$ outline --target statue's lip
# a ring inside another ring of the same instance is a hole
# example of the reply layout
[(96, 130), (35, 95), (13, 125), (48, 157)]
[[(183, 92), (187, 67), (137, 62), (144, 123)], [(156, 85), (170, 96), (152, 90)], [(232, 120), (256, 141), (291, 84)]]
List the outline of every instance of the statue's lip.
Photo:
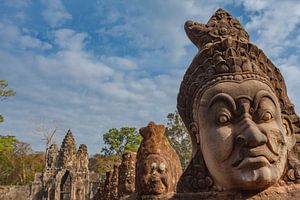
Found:
[(252, 169), (252, 170), (267, 166), (270, 166), (270, 162), (268, 160), (265, 156), (259, 156), (255, 157), (247, 157), (245, 158), (238, 164), (237, 169)]
[(150, 183), (150, 187), (151, 193), (156, 194), (154, 195), (159, 195), (163, 193), (166, 189), (166, 188), (161, 181), (157, 180), (153, 181), (148, 182)]
[[(278, 160), (278, 156), (273, 153), (264, 145), (262, 146), (261, 146), (249, 149), (241, 149), (239, 154), (233, 163), (232, 166), (239, 168), (248, 163), (251, 165), (250, 163), (265, 163), (269, 164), (273, 163)], [(254, 165), (258, 165), (259, 167), (259, 164), (252, 164)]]

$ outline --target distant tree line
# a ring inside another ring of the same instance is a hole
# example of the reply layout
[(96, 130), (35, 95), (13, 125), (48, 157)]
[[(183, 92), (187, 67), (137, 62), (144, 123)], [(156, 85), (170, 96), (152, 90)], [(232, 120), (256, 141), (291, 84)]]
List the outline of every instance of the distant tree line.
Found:
[(22, 142), (18, 140), (13, 136), (0, 136), (0, 185), (22, 185), (31, 183), (33, 180), (36, 172), (42, 172), (44, 165), (44, 152), (33, 152), (29, 144)]

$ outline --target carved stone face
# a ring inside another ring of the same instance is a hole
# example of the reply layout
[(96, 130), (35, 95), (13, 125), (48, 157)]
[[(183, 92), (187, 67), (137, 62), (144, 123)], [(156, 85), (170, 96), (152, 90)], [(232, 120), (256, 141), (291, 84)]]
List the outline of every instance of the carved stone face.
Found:
[(143, 167), (144, 175), (141, 177), (142, 181), (141, 180), (142, 186), (143, 194), (149, 194), (147, 195), (153, 194), (157, 195), (166, 193), (168, 190), (168, 184), (169, 180), (168, 180), (170, 175), (167, 168), (167, 164), (165, 160), (161, 156), (155, 155), (149, 155), (145, 161), (144, 160)]
[(200, 146), (207, 167), (216, 185), (224, 189), (259, 190), (266, 188), (275, 183), (282, 177), (287, 160), (287, 152), (292, 146), (292, 138), (287, 123), (283, 118), (278, 100), (268, 85), (256, 80), (249, 80), (241, 83), (233, 82), (221, 82), (209, 88), (202, 94), (201, 99), (196, 102), (198, 110), (194, 110), (194, 119), (198, 127)]

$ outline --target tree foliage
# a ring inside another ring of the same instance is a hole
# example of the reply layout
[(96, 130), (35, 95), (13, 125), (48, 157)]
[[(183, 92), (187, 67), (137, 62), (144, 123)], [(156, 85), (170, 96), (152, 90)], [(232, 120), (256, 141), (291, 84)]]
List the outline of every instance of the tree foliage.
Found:
[(13, 136), (0, 136), (0, 184), (3, 185), (30, 184), (33, 181), (35, 173), (43, 171), (44, 163), (44, 153), (36, 153), (32, 152), (30, 145), (26, 143), (22, 142), (18, 140)]
[(107, 155), (97, 154), (89, 158), (89, 170), (96, 172), (100, 174), (104, 174), (105, 172), (110, 171), (112, 170), (114, 165), (119, 165), (121, 161), (120, 157), (117, 155)]
[[(6, 98), (15, 94), (15, 92), (13, 90), (9, 89), (7, 89), (8, 83), (4, 80), (0, 80), (0, 100), (2, 100)], [(0, 122), (3, 122), (4, 120), (4, 118), (1, 114), (0, 116)]]
[(102, 152), (106, 155), (113, 155), (115, 154), (121, 157), (123, 153), (130, 151), (136, 152), (142, 139), (140, 135), (137, 131), (136, 128), (130, 127), (122, 127), (120, 130), (116, 128), (111, 129), (103, 135), (104, 144), (107, 145), (100, 151)]
[(175, 113), (170, 113), (167, 115), (167, 119), (166, 136), (167, 136), (172, 147), (174, 148), (178, 155), (180, 159), (181, 164), (184, 170), (186, 168), (191, 156), (191, 153), (192, 149), (190, 136), (184, 124), (177, 111), (173, 112)]

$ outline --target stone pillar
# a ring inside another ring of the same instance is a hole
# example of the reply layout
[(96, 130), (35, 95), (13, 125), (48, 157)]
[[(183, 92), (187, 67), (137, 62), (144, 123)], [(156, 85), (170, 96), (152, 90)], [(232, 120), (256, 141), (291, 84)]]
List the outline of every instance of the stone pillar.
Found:
[(123, 197), (124, 196), (130, 195), (135, 192), (135, 173), (136, 157), (136, 153), (132, 152), (129, 152), (122, 155), (122, 161), (120, 166), (119, 167), (118, 188), (118, 192), (119, 198)]

